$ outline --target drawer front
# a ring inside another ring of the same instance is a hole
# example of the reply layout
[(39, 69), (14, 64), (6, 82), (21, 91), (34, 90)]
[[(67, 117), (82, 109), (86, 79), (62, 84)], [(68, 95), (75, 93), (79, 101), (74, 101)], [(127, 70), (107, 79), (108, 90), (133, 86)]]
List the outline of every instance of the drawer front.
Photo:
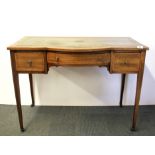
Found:
[(85, 65), (92, 65), (96, 66), (97, 65), (101, 66), (105, 66), (110, 64), (110, 53), (96, 54), (94, 54), (90, 53), (92, 54), (86, 53), (80, 54), (76, 53), (78, 54), (64, 54), (48, 52), (47, 55), (47, 62), (52, 65), (76, 65), (74, 66), (78, 65), (76, 66)]
[(111, 64), (110, 68), (111, 72), (126, 73), (135, 73), (139, 71), (140, 59), (140, 53), (112, 53), (111, 58)]
[(19, 52), (15, 53), (15, 59), (16, 71), (23, 72), (44, 72), (45, 70), (45, 54), (42, 52), (20, 52), (18, 53)]

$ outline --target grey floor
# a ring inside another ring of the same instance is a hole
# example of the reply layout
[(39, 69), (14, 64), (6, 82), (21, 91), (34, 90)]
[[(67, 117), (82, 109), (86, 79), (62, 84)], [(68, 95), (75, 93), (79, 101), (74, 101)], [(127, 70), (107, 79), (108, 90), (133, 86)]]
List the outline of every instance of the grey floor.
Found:
[(68, 136), (66, 135), (73, 136), (71, 135), (80, 136), (86, 136), (90, 135), (94, 136), (111, 135), (127, 135), (132, 136), (132, 135), (136, 136), (141, 135), (155, 135), (155, 106), (141, 106), (139, 112), (138, 127), (136, 132), (130, 132), (131, 119), (133, 107), (129, 106), (121, 108), (119, 107), (67, 107), (61, 106), (57, 107), (53, 106), (37, 106), (32, 108), (29, 106), (23, 106), (24, 125), (26, 129), (25, 133), (20, 132), (19, 127), (16, 106), (10, 105), (0, 105), (0, 135), (17, 135), (21, 136), (34, 135), (44, 135), (44, 136), (48, 135), (61, 136), (59, 135)]

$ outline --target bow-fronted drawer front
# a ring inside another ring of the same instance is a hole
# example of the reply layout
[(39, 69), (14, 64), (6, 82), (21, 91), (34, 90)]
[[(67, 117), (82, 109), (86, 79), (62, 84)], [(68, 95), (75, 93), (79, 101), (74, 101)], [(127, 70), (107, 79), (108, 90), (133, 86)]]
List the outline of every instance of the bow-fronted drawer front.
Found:
[(139, 71), (140, 59), (140, 53), (126, 53), (112, 52), (111, 57), (111, 61), (110, 70), (113, 74), (114, 72), (118, 73), (135, 73)]
[(45, 70), (45, 53), (43, 52), (23, 52), (19, 51), (21, 52), (16, 52), (15, 55), (15, 63), (16, 71), (23, 72), (44, 72)]
[(100, 53), (96, 54), (98, 53), (75, 53), (77, 54), (73, 53), (68, 53), (70, 54), (64, 53), (56, 53), (48, 52), (47, 55), (47, 60), (48, 64), (53, 65), (55, 65), (62, 66), (60, 65), (79, 66), (87, 65), (94, 66), (92, 65), (97, 66), (105, 66), (110, 65), (110, 52)]

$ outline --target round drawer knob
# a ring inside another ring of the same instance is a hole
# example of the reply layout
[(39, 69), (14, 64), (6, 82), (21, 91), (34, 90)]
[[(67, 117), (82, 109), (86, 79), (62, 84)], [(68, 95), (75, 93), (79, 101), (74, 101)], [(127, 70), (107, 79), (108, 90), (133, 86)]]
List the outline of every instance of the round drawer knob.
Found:
[(127, 65), (129, 63), (126, 61), (125, 60), (124, 65)]
[(56, 62), (59, 62), (59, 57), (56, 57)]
[(27, 63), (29, 67), (32, 67), (32, 60), (28, 60)]

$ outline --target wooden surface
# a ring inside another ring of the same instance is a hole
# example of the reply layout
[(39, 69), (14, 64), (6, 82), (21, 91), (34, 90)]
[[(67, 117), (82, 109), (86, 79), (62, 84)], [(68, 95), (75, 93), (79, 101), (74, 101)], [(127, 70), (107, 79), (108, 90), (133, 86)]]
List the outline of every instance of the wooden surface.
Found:
[(42, 52), (21, 52), (23, 53), (18, 52), (16, 54), (15, 52), (16, 71), (24, 71), (31, 72), (35, 71), (42, 72), (45, 70), (45, 64), (44, 53)]
[(141, 52), (140, 60), (140, 64), (139, 71), (137, 75), (137, 79), (136, 90), (135, 102), (134, 107), (133, 117), (131, 130), (135, 131), (136, 129), (137, 115), (138, 117), (139, 104), (141, 92), (143, 77), (144, 68), (145, 62), (145, 58), (146, 52)]
[(110, 64), (110, 53), (93, 54), (86, 53), (84, 54), (75, 54), (71, 53), (73, 54), (56, 53), (48, 52), (47, 55), (47, 60), (48, 64), (61, 66), (68, 65), (73, 66), (78, 65), (82, 66), (80, 65), (89, 65), (98, 66), (96, 65), (101, 66), (105, 66)]
[(23, 117), (22, 113), (21, 100), (20, 91), (19, 78), (19, 74), (16, 73), (15, 61), (16, 63), (14, 53), (10, 52), (11, 58), (12, 73), (14, 86), (15, 95), (17, 107), (18, 116), (19, 120), (19, 123), (21, 131), (24, 131), (23, 122)]
[(134, 50), (143, 49), (147, 50), (149, 48), (139, 43), (131, 38), (127, 37), (25, 37), (23, 38), (14, 44), (8, 47), (7, 49), (12, 50), (32, 50), (30, 49), (36, 50), (40, 50), (59, 51), (77, 51), (81, 52), (86, 51), (94, 51), (113, 50), (126, 50), (128, 49), (134, 51)]
[(117, 53), (113, 52), (111, 55), (111, 72), (122, 73), (130, 73), (135, 72), (135, 73), (139, 71), (140, 57), (140, 53), (136, 52), (138, 53)]

